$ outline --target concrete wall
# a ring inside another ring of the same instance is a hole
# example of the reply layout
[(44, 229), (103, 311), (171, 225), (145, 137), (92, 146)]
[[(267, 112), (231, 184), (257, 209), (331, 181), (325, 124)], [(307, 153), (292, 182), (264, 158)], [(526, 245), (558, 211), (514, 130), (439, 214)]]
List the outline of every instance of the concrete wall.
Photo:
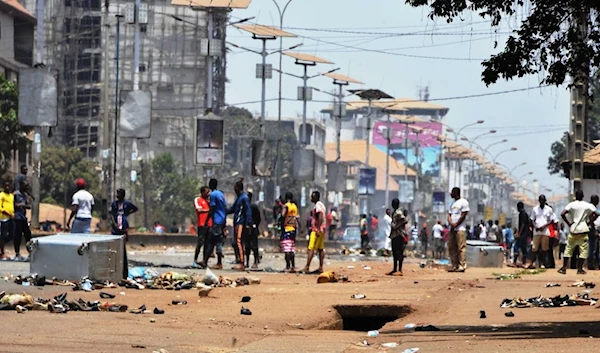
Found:
[(13, 17), (3, 12), (0, 12), (0, 56), (9, 59), (14, 60), (14, 21)]

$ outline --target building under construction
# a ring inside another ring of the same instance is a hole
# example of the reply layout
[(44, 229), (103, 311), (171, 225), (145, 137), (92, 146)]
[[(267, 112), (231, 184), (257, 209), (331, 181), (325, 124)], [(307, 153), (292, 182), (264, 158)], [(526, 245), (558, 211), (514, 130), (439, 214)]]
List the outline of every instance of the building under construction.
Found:
[[(46, 0), (44, 11), (44, 65), (57, 73), (59, 98), (58, 125), (53, 131), (48, 143), (77, 147), (88, 157), (102, 164), (102, 159), (112, 155), (113, 149), (103, 151), (103, 138), (109, 138), (113, 147), (112, 134), (103, 137), (104, 111), (108, 111), (109, 131), (113, 131), (119, 104), (115, 93), (131, 90), (133, 86), (134, 38), (135, 25), (131, 24), (133, 17), (134, 1), (116, 0)], [(194, 168), (194, 118), (206, 112), (207, 52), (202, 46), (208, 36), (207, 13), (184, 6), (174, 6), (165, 0), (144, 0), (139, 16), (140, 44), (140, 90), (150, 91), (152, 95), (152, 134), (149, 140), (118, 139), (118, 184), (126, 183), (135, 164), (131, 156), (148, 157), (168, 151), (182, 161), (187, 171)], [(225, 28), (227, 20), (227, 10), (216, 10), (214, 17), (213, 38), (221, 40), (220, 53), (213, 55), (213, 112), (224, 106), (225, 90)], [(32, 13), (37, 15), (37, 0), (22, 0), (23, 5)]]

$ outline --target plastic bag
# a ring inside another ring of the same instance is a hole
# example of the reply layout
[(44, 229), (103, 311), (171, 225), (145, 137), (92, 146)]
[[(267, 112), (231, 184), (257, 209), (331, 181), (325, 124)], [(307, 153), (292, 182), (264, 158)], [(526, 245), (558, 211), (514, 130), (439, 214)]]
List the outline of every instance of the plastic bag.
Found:
[(133, 267), (128, 270), (128, 277), (132, 279), (143, 277), (145, 277), (146, 268), (144, 267)]
[(219, 283), (219, 278), (208, 268), (207, 267), (203, 281), (204, 284), (209, 286), (214, 285), (218, 285)]

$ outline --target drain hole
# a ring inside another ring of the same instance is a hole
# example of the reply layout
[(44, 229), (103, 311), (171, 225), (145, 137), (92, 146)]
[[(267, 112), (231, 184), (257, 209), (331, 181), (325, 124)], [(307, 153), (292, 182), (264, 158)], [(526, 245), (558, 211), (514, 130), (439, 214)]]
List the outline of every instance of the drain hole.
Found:
[(372, 330), (380, 330), (386, 323), (394, 321), (411, 313), (412, 309), (408, 306), (384, 305), (339, 305), (334, 307), (341, 318), (341, 321), (331, 325), (326, 329), (333, 329), (366, 332)]

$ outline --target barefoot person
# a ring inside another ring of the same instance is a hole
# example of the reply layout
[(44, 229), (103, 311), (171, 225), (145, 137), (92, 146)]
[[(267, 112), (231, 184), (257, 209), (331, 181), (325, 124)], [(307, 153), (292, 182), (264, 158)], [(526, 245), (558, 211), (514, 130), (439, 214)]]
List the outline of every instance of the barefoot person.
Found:
[(308, 256), (306, 265), (302, 272), (307, 273), (309, 272), (310, 265), (316, 249), (319, 254), (319, 266), (318, 273), (322, 273), (325, 254), (324, 252), (325, 234), (325, 215), (326, 209), (324, 205), (320, 200), (320, 194), (318, 191), (314, 191), (311, 195), (311, 200), (315, 205), (311, 213), (313, 219), (312, 226), (312, 230), (309, 237)]
[(393, 270), (387, 274), (390, 275), (395, 275), (402, 276), (402, 268), (404, 256), (404, 251), (408, 240), (406, 232), (406, 225), (408, 222), (403, 212), (399, 208), (400, 201), (396, 198), (392, 200), (392, 209), (393, 207), (391, 230), (389, 237), (391, 240), (391, 244), (393, 260)]
[[(209, 230), (212, 225), (212, 219), (208, 219), (210, 208), (209, 204), (210, 200), (210, 189), (206, 186), (202, 186), (200, 190), (201, 195), (194, 200), (194, 205), (197, 216), (197, 237), (198, 235), (197, 244), (195, 250), (194, 260), (192, 266), (198, 268), (205, 268), (204, 258), (206, 257), (206, 253), (210, 244)], [(199, 264), (198, 262), (198, 257), (202, 248), (203, 250), (203, 255)]]
[(204, 265), (208, 266), (208, 261), (212, 253), (216, 248), (217, 260), (217, 264), (210, 269), (222, 269), (222, 262), (223, 254), (222, 250), (223, 244), (224, 232), (226, 221), (226, 200), (223, 192), (218, 189), (218, 181), (214, 178), (209, 181), (209, 187), (211, 191), (209, 204), (210, 210), (205, 225), (206, 227), (212, 220), (212, 225), (209, 229), (209, 239), (210, 237), (208, 251), (204, 252)]
[(453, 267), (448, 272), (464, 272), (466, 269), (466, 229), (465, 222), (467, 215), (470, 210), (468, 201), (461, 197), (461, 191), (459, 187), (454, 187), (451, 192), (451, 197), (455, 200), (450, 209), (448, 216), (448, 222), (450, 226), (450, 234), (448, 242), (448, 248)]
[(290, 191), (285, 194), (285, 202), (282, 212), (282, 216), (284, 220), (284, 228), (281, 236), (280, 243), (281, 249), (285, 255), (286, 266), (285, 271), (288, 272), (295, 272), (295, 244), (298, 225), (298, 211), (297, 207), (293, 201), (293, 195)]
[(563, 260), (563, 267), (557, 271), (562, 274), (566, 274), (570, 258), (572, 257), (575, 247), (579, 247), (579, 257), (577, 265), (578, 269), (577, 274), (587, 274), (583, 269), (583, 265), (588, 256), (588, 243), (589, 239), (588, 235), (590, 230), (588, 225), (588, 221), (592, 222), (599, 216), (595, 206), (582, 200), (584, 195), (582, 190), (576, 190), (576, 201), (570, 203), (566, 206), (561, 215), (563, 220), (569, 227), (569, 232), (566, 249)]
[(234, 191), (237, 197), (232, 207), (227, 210), (226, 214), (234, 214), (234, 249), (237, 257), (239, 255), (240, 262), (231, 268), (242, 272), (245, 268), (245, 257), (244, 244), (247, 240), (252, 222), (252, 214), (249, 197), (243, 190), (243, 179), (234, 184)]

